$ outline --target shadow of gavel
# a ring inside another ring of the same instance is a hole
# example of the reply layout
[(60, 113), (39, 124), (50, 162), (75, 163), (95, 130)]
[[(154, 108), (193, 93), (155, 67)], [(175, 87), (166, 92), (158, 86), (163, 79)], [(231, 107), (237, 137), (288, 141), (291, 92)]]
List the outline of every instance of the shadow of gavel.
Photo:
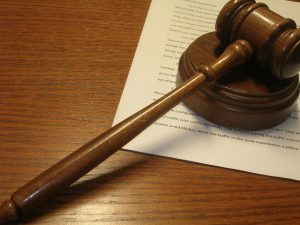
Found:
[(257, 64), (268, 69), (276, 79), (287, 79), (297, 75), (300, 68), (300, 29), (296, 29), (296, 25), (294, 21), (282, 17), (268, 9), (267, 5), (250, 0), (235, 0), (227, 3), (221, 11), (218, 17), (216, 25), (216, 32), (218, 36), (223, 43), (231, 43), (216, 61), (208, 65), (201, 66), (198, 71), (189, 79), (172, 91), (143, 109), (126, 119), (89, 142), (44, 172), (12, 194), (10, 200), (5, 201), (0, 208), (0, 224), (16, 220), (20, 217), (28, 214), (42, 204), (46, 202), (109, 157), (139, 134), (155, 121), (179, 103), (203, 87), (213, 84), (217, 80), (233, 68), (244, 63), (254, 56)]

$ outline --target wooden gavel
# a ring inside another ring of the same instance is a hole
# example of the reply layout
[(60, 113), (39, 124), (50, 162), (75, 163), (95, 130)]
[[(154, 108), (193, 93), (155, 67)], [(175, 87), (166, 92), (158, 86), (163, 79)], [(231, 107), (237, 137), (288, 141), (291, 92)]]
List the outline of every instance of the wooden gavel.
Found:
[(235, 0), (227, 3), (221, 11), (218, 17), (216, 25), (216, 32), (218, 36), (223, 43), (232, 43), (216, 61), (208, 65), (201, 66), (193, 76), (168, 94), (126, 119), (89, 142), (47, 170), (12, 194), (10, 200), (5, 201), (0, 208), (0, 225), (15, 220), (24, 215), (26, 215), (53, 197), (109, 157), (135, 137), (155, 121), (179, 103), (203, 87), (211, 85), (222, 76), (235, 67), (246, 62), (254, 54), (257, 64), (268, 69), (278, 79), (288, 79), (297, 75), (300, 68), (300, 29), (296, 29), (296, 25), (294, 21), (284, 18), (269, 10), (265, 4), (257, 3), (252, 0)]

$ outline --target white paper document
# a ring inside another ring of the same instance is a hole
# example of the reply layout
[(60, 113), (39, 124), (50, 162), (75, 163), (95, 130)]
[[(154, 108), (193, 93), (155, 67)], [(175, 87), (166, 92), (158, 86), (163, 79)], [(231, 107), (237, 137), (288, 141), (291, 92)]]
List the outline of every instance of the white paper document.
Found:
[[(242, 132), (230, 129), (211, 123), (200, 117), (181, 103), (148, 128), (123, 148), (130, 150), (169, 157), (228, 168), (251, 172), (266, 175), (300, 180), (300, 99), (298, 99), (297, 108), (283, 124), (267, 130), (251, 132)], [(215, 27), (215, 22), (219, 12), (227, 1), (213, 0), (152, 0), (148, 14), (132, 65), (115, 119), (115, 124), (133, 114), (176, 87), (178, 61), (181, 55), (191, 42), (201, 35), (213, 31)], [(292, 18), (300, 25), (300, 3), (289, 2), (283, 1), (265, 1), (271, 9), (285, 17)]]

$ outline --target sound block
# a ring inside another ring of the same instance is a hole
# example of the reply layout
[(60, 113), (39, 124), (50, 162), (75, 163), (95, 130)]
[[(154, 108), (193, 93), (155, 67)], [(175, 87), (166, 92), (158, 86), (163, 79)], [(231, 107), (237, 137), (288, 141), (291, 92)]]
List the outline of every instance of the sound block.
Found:
[[(299, 94), (299, 80), (298, 76), (285, 80), (278, 80), (272, 77), (270, 73), (264, 69), (260, 68), (253, 60), (236, 68), (229, 72), (216, 82), (206, 86), (185, 100), (184, 103), (202, 117), (212, 122), (226, 127), (245, 130), (259, 130), (269, 128), (281, 123), (286, 120), (294, 108)], [(193, 42), (182, 55), (180, 59), (178, 73), (182, 80), (185, 81), (196, 73), (201, 64), (210, 64), (219, 57), (225, 48), (220, 41), (214, 32), (203, 35)]]

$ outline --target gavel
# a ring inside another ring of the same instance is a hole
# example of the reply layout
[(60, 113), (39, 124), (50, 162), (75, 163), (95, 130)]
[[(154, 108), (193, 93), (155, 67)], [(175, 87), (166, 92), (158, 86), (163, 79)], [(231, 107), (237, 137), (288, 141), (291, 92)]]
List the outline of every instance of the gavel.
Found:
[(288, 104), (293, 105), (299, 94), (299, 83), (297, 74), (300, 69), (300, 29), (296, 29), (296, 23), (290, 19), (285, 19), (269, 9), (265, 4), (257, 3), (253, 0), (232, 0), (225, 5), (218, 16), (216, 24), (216, 34), (219, 40), (225, 45), (231, 44), (225, 50), (214, 62), (204, 65), (197, 66), (189, 65), (192, 69), (193, 75), (175, 89), (138, 112), (106, 131), (63, 159), (12, 194), (10, 200), (4, 201), (0, 208), (0, 225), (16, 220), (23, 215), (27, 215), (38, 207), (45, 203), (71, 184), (112, 155), (163, 115), (179, 103), (203, 88), (211, 87), (224, 76), (230, 75), (230, 71), (251, 59), (264, 70), (270, 71), (275, 80), (287, 80), (292, 79), (297, 81), (293, 88), (292, 101)]

